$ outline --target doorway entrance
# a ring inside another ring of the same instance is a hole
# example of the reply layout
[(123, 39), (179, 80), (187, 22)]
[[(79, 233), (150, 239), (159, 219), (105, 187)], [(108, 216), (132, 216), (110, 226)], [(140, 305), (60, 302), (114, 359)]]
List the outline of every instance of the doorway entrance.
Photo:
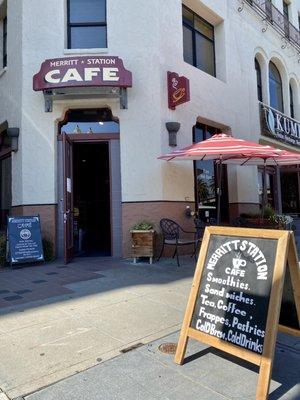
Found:
[(111, 256), (111, 250), (110, 186), (109, 147), (109, 142), (100, 142), (96, 143), (73, 143), (73, 231), (74, 255)]
[(74, 256), (107, 256), (120, 257), (122, 248), (121, 199), (121, 181), (119, 120), (112, 115), (110, 108), (101, 109), (79, 109), (67, 111), (65, 119), (60, 123), (58, 137), (58, 194), (59, 198), (58, 243), (58, 255), (64, 257), (65, 263), (70, 262)]

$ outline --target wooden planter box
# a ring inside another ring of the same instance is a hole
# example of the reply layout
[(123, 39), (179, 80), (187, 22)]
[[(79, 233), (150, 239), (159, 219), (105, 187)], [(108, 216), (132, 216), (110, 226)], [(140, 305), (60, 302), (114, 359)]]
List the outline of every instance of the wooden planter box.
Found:
[(154, 245), (155, 231), (153, 230), (131, 230), (132, 246), (132, 256), (134, 259), (134, 263), (136, 263), (136, 259), (139, 257), (149, 257), (151, 265), (153, 261), (154, 251)]

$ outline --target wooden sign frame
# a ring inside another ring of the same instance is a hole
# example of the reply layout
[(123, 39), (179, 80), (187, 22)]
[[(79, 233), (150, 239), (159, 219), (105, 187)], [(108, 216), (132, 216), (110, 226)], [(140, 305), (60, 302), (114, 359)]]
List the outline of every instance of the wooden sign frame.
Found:
[[(266, 400), (268, 397), (276, 340), (278, 330), (293, 335), (300, 336), (300, 330), (280, 325), (279, 320), (283, 290), (286, 267), (287, 264), (290, 272), (299, 326), (300, 329), (300, 270), (296, 246), (293, 232), (288, 231), (255, 229), (226, 227), (206, 227), (204, 234), (202, 244), (197, 263), (191, 290), (181, 330), (174, 362), (181, 365), (183, 362), (189, 338), (193, 338), (206, 344), (228, 353), (259, 366), (259, 375), (256, 394), (256, 400)], [(262, 354), (258, 354), (243, 348), (236, 345), (190, 327), (196, 303), (207, 253), (210, 241), (211, 235), (227, 236), (235, 238), (242, 237), (265, 239), (274, 239), (278, 241), (277, 246), (271, 291), (270, 293), (265, 335)]]

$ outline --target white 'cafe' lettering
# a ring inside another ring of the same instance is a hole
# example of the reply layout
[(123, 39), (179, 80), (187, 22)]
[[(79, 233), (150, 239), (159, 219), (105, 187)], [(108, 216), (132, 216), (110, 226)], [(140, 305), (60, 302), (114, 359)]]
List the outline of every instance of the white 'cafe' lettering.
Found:
[[(62, 76), (60, 69), (55, 69), (50, 71), (46, 73), (45, 78), (46, 82), (54, 84), (60, 83), (64, 83), (73, 81), (78, 82), (87, 82), (92, 81), (99, 76), (101, 72), (101, 68), (97, 67), (93, 67), (89, 68), (84, 68), (83, 77), (76, 68), (69, 68)], [(102, 67), (102, 81), (112, 82), (120, 80), (118, 75), (119, 69), (110, 67)]]

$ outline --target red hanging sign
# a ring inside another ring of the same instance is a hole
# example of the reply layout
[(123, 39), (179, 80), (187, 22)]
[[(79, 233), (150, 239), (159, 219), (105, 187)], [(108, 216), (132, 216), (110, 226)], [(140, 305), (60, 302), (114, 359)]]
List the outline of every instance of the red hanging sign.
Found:
[(179, 76), (177, 73), (168, 71), (167, 73), (168, 79), (168, 107), (173, 110), (179, 105), (190, 101), (190, 96), (189, 79), (183, 76)]

